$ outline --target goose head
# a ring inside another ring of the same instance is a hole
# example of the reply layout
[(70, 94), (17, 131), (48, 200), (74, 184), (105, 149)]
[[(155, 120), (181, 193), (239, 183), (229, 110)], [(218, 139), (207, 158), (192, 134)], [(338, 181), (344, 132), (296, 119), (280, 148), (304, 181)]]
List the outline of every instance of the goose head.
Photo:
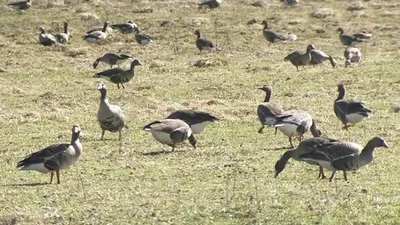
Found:
[(198, 37), (196, 38), (200, 38), (201, 36), (200, 37), (200, 32), (201, 31), (197, 30), (193, 33)]
[(310, 43), (307, 47), (306, 51), (309, 52), (312, 50), (316, 49), (314, 45), (311, 44)]
[(138, 59), (134, 59), (136, 60), (133, 60), (131, 64), (131, 68), (136, 67), (134, 66), (142, 65), (142, 64)]
[(369, 141), (367, 145), (371, 145), (370, 146), (375, 148), (382, 147), (388, 148), (389, 147), (386, 141), (381, 137), (375, 137), (373, 138)]
[(337, 31), (341, 33), (339, 34), (343, 34), (344, 32), (345, 31), (341, 28), (338, 28)]
[(269, 28), (268, 24), (266, 20), (263, 20), (262, 23), (263, 26), (264, 24), (264, 29), (268, 29)]
[(106, 32), (107, 28), (109, 25), (109, 21), (108, 21), (104, 22), (104, 23), (103, 27), (102, 32)]
[(45, 29), (43, 27), (39, 27), (39, 30), (41, 34), (44, 34), (45, 33)]
[(107, 90), (105, 84), (101, 83), (100, 83), (98, 87), (99, 92), (100, 90), (101, 96), (102, 99), (106, 97)]
[(322, 132), (318, 129), (314, 120), (312, 120), (312, 124), (310, 128), (310, 132), (312, 133), (313, 137), (320, 137), (322, 134)]
[(192, 145), (194, 149), (196, 149), (196, 145), (197, 141), (194, 135), (192, 134), (188, 139), (189, 143)]
[(78, 125), (73, 125), (72, 128), (72, 142), (76, 141), (80, 136), (81, 130), (80, 126)]
[(345, 93), (345, 89), (344, 84), (341, 83), (337, 85), (337, 88), (338, 96), (336, 100), (340, 100), (344, 98)]
[(262, 87), (257, 89), (264, 91), (266, 93), (266, 97), (264, 101), (265, 102), (269, 102), (271, 95), (272, 91), (271, 88), (265, 85)]

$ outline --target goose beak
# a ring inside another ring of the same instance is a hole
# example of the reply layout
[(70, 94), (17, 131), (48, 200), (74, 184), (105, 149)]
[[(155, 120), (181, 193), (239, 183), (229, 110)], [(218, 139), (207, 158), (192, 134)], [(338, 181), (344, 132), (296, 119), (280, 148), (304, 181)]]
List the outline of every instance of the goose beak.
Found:
[(389, 147), (387, 143), (385, 142), (387, 141), (383, 141), (382, 147), (388, 148)]

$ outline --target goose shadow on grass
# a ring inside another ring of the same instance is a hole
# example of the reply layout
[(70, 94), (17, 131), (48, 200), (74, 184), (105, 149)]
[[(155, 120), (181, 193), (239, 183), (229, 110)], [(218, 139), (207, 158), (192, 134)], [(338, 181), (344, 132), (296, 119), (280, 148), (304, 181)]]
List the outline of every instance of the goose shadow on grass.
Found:
[(150, 152), (140, 153), (144, 156), (155, 156), (165, 154), (165, 155), (170, 154), (182, 152), (185, 152), (181, 150), (170, 151), (162, 150), (160, 151)]
[(275, 150), (273, 151), (278, 150), (282, 150), (295, 149), (291, 147), (279, 147), (275, 148), (270, 148), (264, 149), (268, 151)]
[(38, 183), (31, 183), (15, 184), (8, 184), (2, 186), (4, 187), (8, 187), (6, 186), (13, 187), (32, 187), (39, 186), (48, 185), (51, 183), (45, 182), (40, 182), (42, 183), (36, 182)]

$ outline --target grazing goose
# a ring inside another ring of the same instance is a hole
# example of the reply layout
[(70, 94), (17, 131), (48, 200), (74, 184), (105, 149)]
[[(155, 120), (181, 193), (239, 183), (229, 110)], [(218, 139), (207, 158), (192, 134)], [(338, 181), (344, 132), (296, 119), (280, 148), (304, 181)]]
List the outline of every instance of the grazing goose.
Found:
[(219, 7), (220, 7), (220, 6), (222, 2), (222, 0), (208, 0), (203, 2), (197, 5), (199, 5), (199, 8), (208, 8), (213, 9)]
[[(289, 159), (291, 158), (297, 161), (305, 161), (299, 158), (303, 155), (313, 151), (320, 145), (325, 144), (332, 144), (338, 142), (338, 140), (331, 139), (327, 138), (322, 138), (317, 136), (312, 138), (307, 139), (300, 142), (297, 148), (287, 151), (286, 151), (276, 163), (275, 166), (275, 178), (284, 170)], [(317, 178), (325, 179), (326, 177), (322, 166), (319, 166), (319, 174)], [(310, 164), (315, 165), (319, 165), (318, 163), (310, 161), (306, 161)]]
[(202, 38), (199, 30), (196, 30), (194, 34), (197, 36), (196, 43), (197, 48), (202, 52), (204, 50), (211, 50), (215, 47), (213, 43), (205, 38)]
[(184, 141), (188, 139), (193, 148), (196, 148), (196, 140), (190, 127), (187, 123), (179, 119), (165, 119), (163, 120), (155, 121), (145, 126), (144, 129), (146, 131), (150, 131), (155, 139), (162, 144), (168, 145), (172, 147), (172, 151), (174, 151), (176, 144)]
[(99, 63), (102, 62), (103, 62), (110, 65), (110, 67), (111, 69), (113, 65), (118, 65), (129, 59), (133, 57), (124, 54), (114, 53), (106, 53), (101, 57), (97, 58), (95, 62), (93, 64), (93, 68), (96, 69)]
[(137, 43), (139, 43), (141, 45), (146, 45), (153, 42), (152, 38), (148, 35), (144, 33), (143, 33), (139, 30), (140, 29), (136, 27), (135, 39)]
[(108, 37), (108, 33), (106, 31), (108, 27), (109, 23), (110, 22), (106, 21), (103, 26), (102, 30), (101, 31), (95, 30), (91, 31), (93, 32), (88, 32), (84, 37), (83, 35), (83, 39), (90, 43), (97, 43), (103, 41)]
[(311, 60), (309, 63), (311, 65), (315, 65), (320, 64), (326, 60), (329, 60), (332, 67), (334, 68), (336, 67), (336, 63), (332, 57), (328, 55), (324, 52), (320, 50), (314, 49), (316, 48), (312, 45), (310, 45), (307, 47), (307, 51), (309, 47), (310, 48)]
[(137, 26), (132, 20), (130, 20), (126, 23), (119, 24), (115, 24), (111, 25), (111, 28), (117, 30), (123, 34), (128, 34), (136, 32)]
[(69, 28), (69, 24), (66, 20), (64, 23), (64, 31), (63, 33), (59, 33), (55, 35), (56, 38), (58, 42), (64, 44), (68, 42), (69, 36), (70, 35)]
[(269, 42), (269, 47), (271, 44), (275, 45), (275, 42), (279, 42), (286, 41), (286, 38), (284, 36), (280, 35), (275, 32), (270, 30), (269, 26), (266, 20), (264, 20), (263, 22), (262, 20), (262, 25), (264, 25), (263, 31), (263, 35), (265, 39)]
[(309, 46), (311, 45), (308, 45), (306, 51), (306, 52), (299, 51), (295, 51), (291, 53), (284, 58), (285, 61), (289, 61), (295, 66), (296, 66), (297, 71), (299, 71), (298, 67), (302, 65), (305, 70), (305, 66), (309, 64), (311, 60), (311, 53), (312, 47)]
[(372, 112), (369, 109), (365, 108), (362, 102), (357, 102), (352, 100), (348, 100), (344, 99), (345, 93), (345, 88), (343, 84), (339, 84), (338, 87), (338, 96), (334, 103), (334, 112), (337, 117), (342, 122), (344, 126), (345, 127), (342, 128), (347, 130), (350, 125), (347, 124), (349, 123), (355, 125), (355, 124), (360, 122), (369, 116), (369, 114), (367, 114)]
[(46, 33), (43, 27), (40, 27), (39, 30), (40, 30), (39, 39), (40, 44), (44, 45), (45, 46), (51, 46), (58, 43), (57, 40), (52, 34)]
[(56, 172), (57, 180), (57, 184), (60, 184), (60, 171), (69, 167), (77, 161), (83, 150), (82, 144), (79, 139), (81, 130), (77, 124), (72, 127), (72, 138), (71, 143), (59, 144), (49, 146), (37, 152), (32, 153), (18, 163), (17, 168), (20, 170), (32, 170), (37, 171), (43, 173), (51, 173), (50, 184), (53, 180), (54, 172)]
[(291, 7), (296, 6), (299, 2), (299, 0), (281, 0), (281, 2), (282, 2), (286, 5)]
[[(282, 108), (278, 105), (270, 102), (271, 95), (272, 91), (270, 87), (264, 86), (261, 88), (257, 88), (260, 90), (264, 91), (266, 94), (265, 98), (263, 103), (259, 104), (257, 108), (257, 114), (259, 119), (261, 123), (261, 127), (258, 131), (258, 133), (263, 133), (263, 130), (265, 125), (269, 126), (273, 126), (277, 121), (277, 116), (282, 114), (283, 112)], [(275, 126), (275, 135), (277, 130)], [(287, 117), (291, 116), (292, 115), (287, 115)]]
[(361, 58), (362, 55), (360, 50), (358, 48), (352, 47), (347, 47), (344, 52), (344, 56), (346, 60), (345, 63), (345, 67), (351, 66), (351, 63), (356, 63), (358, 64), (360, 62)]
[(130, 69), (128, 70), (124, 70), (120, 68), (115, 68), (111, 69), (101, 72), (98, 73), (93, 77), (106, 79), (111, 81), (112, 83), (117, 84), (118, 89), (120, 89), (120, 85), (124, 88), (125, 88), (123, 84), (129, 82), (134, 76), (135, 75), (134, 70), (135, 67), (142, 64), (139, 60), (135, 59), (131, 64)]
[(170, 114), (166, 119), (179, 119), (187, 123), (190, 127), (193, 133), (193, 134), (197, 134), (203, 131), (208, 124), (218, 121), (218, 118), (217, 118), (206, 112), (199, 111), (193, 110), (179, 110)]
[(348, 142), (343, 142), (325, 143), (318, 145), (316, 149), (308, 153), (301, 155), (300, 158), (301, 160), (313, 162), (317, 163), (324, 168), (334, 171), (328, 181), (332, 182), (334, 178), (336, 171), (341, 170), (343, 171), (345, 181), (348, 181), (347, 176), (347, 171), (351, 171), (356, 170), (372, 162), (374, 158), (374, 152), (375, 148), (382, 147), (388, 148), (388, 145), (384, 139), (380, 137), (373, 137), (367, 144), (363, 149), (359, 144)]
[(363, 42), (363, 40), (350, 35), (348, 35), (344, 34), (344, 30), (341, 28), (339, 28), (336, 30), (340, 32), (339, 37), (342, 44), (346, 46), (354, 46), (356, 44)]
[(289, 110), (276, 117), (277, 121), (273, 126), (276, 127), (284, 134), (289, 138), (289, 143), (293, 149), (294, 146), (292, 141), (293, 137), (299, 137), (299, 140), (301, 140), (304, 134), (309, 130), (311, 131), (314, 137), (318, 137), (321, 133), (317, 127), (315, 122), (309, 113), (305, 111), (299, 110)]
[(32, 4), (31, 0), (27, 0), (25, 1), (21, 1), (7, 4), (9, 5), (7, 6), (9, 6), (17, 10), (26, 10), (31, 7), (31, 3)]
[(98, 87), (98, 89), (101, 93), (100, 104), (97, 117), (99, 123), (102, 130), (101, 139), (102, 141), (106, 130), (107, 131), (114, 132), (119, 132), (119, 139), (121, 142), (121, 132), (123, 128), (128, 128), (126, 119), (123, 113), (121, 108), (119, 106), (110, 104), (107, 98), (107, 90), (105, 85), (101, 83), (100, 83)]

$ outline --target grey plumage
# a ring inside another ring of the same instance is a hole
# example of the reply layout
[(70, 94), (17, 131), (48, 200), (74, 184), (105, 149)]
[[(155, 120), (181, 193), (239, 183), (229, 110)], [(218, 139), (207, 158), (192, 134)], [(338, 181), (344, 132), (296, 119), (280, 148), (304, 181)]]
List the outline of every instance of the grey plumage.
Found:
[(311, 60), (311, 53), (312, 47), (309, 46), (311, 45), (308, 45), (306, 51), (307, 52), (299, 51), (295, 51), (291, 53), (284, 58), (285, 61), (289, 61), (296, 67), (297, 71), (299, 71), (298, 67), (302, 65), (305, 70), (305, 66), (309, 64)]
[(203, 131), (207, 124), (215, 122), (219, 119), (206, 112), (199, 111), (193, 110), (177, 110), (165, 118), (168, 119), (179, 119), (185, 122), (189, 125), (195, 135)]
[(172, 151), (174, 151), (176, 144), (180, 143), (188, 139), (190, 143), (196, 149), (196, 140), (190, 127), (187, 123), (179, 119), (165, 119), (163, 120), (155, 121), (145, 126), (143, 129), (152, 133), (152, 135), (156, 140), (162, 144), (168, 145), (172, 147)]
[(39, 30), (40, 30), (39, 39), (40, 44), (44, 45), (45, 46), (50, 46), (54, 45), (58, 43), (57, 40), (52, 34), (46, 33), (43, 27), (40, 27)]
[(54, 172), (56, 172), (57, 180), (57, 184), (60, 184), (60, 171), (69, 167), (77, 161), (81, 154), (83, 150), (82, 145), (79, 140), (81, 129), (77, 124), (72, 127), (72, 136), (70, 144), (62, 144), (52, 145), (45, 148), (37, 152), (32, 153), (18, 163), (17, 168), (20, 170), (32, 170), (37, 171), (43, 173), (51, 173), (50, 183), (52, 183)]
[(108, 33), (106, 32), (108, 27), (109, 27), (109, 23), (110, 22), (106, 21), (103, 26), (102, 30), (101, 31), (97, 30), (94, 30), (87, 32), (87, 34), (83, 36), (83, 39), (90, 43), (97, 43), (103, 41), (108, 37)]
[(342, 128), (347, 130), (349, 126), (348, 124), (355, 124), (360, 122), (366, 118), (368, 117), (371, 112), (369, 109), (365, 108), (362, 102), (357, 102), (352, 100), (348, 100), (344, 99), (345, 93), (345, 89), (343, 84), (339, 84), (338, 87), (338, 96), (335, 101), (334, 104), (334, 112), (337, 117), (343, 123), (344, 127)]
[(360, 61), (362, 56), (361, 52), (358, 48), (353, 47), (349, 47), (344, 50), (345, 63), (345, 67), (351, 66), (351, 63), (357, 63), (357, 65)]
[(222, 0), (208, 0), (203, 2), (197, 5), (199, 5), (199, 8), (208, 8), (213, 9), (221, 6)]
[(132, 62), (129, 70), (125, 70), (120, 68), (115, 68), (111, 69), (101, 72), (98, 73), (93, 77), (106, 79), (117, 85), (118, 89), (120, 88), (120, 84), (123, 88), (125, 88), (123, 84), (129, 82), (134, 76), (135, 75), (134, 70), (135, 67), (143, 64), (138, 60), (136, 59)]
[(140, 29), (136, 27), (135, 32), (136, 32), (135, 34), (135, 38), (136, 42), (140, 44), (141, 45), (146, 45), (153, 42), (152, 37), (147, 34), (144, 33), (139, 30)]
[(115, 24), (111, 25), (111, 28), (117, 30), (123, 34), (126, 34), (135, 33), (136, 29), (137, 29), (137, 25), (131, 20), (130, 19), (127, 23)]
[(127, 60), (128, 59), (132, 58), (133, 57), (124, 54), (114, 53), (106, 53), (101, 57), (97, 58), (93, 64), (93, 68), (96, 69), (99, 63), (102, 62), (106, 63), (106, 64), (110, 65), (110, 67), (111, 69), (113, 65), (118, 65)]
[(106, 130), (107, 131), (112, 132), (119, 132), (119, 139), (121, 142), (121, 133), (123, 128), (127, 128), (127, 120), (122, 110), (119, 106), (110, 104), (107, 97), (107, 90), (104, 84), (99, 84), (98, 90), (100, 91), (101, 95), (100, 101), (100, 105), (98, 111), (97, 118), (100, 126), (102, 130), (101, 139), (102, 141)]
[(329, 60), (331, 65), (333, 68), (336, 67), (336, 63), (332, 57), (324, 52), (320, 50), (317, 50), (313, 45), (309, 45), (307, 48), (307, 49), (310, 48), (310, 51), (311, 59), (309, 63), (311, 65), (315, 65), (320, 64), (325, 61), (328, 60)]
[(282, 2), (286, 5), (291, 7), (296, 6), (299, 2), (299, 0), (281, 0), (281, 2)]
[(198, 30), (196, 30), (194, 34), (197, 36), (196, 43), (197, 48), (201, 51), (206, 50), (210, 50), (214, 48), (215, 47), (213, 43), (207, 39), (202, 37), (201, 38), (200, 31)]
[(334, 178), (336, 171), (343, 170), (344, 178), (347, 182), (347, 171), (356, 170), (372, 162), (374, 158), (374, 152), (375, 148), (382, 147), (388, 148), (388, 145), (384, 139), (380, 137), (373, 137), (367, 144), (363, 149), (359, 144), (351, 142), (345, 142), (345, 141), (330, 143), (326, 143), (318, 145), (314, 150), (308, 153), (301, 155), (299, 159), (306, 161), (318, 163), (321, 166), (328, 169), (333, 171), (329, 181), (332, 182)]
[(277, 42), (279, 42), (286, 41), (286, 38), (284, 36), (280, 35), (275, 32), (271, 30), (270, 29), (267, 21), (265, 20), (261, 22), (264, 26), (263, 31), (263, 35), (265, 39), (269, 42), (269, 45), (274, 44)]
[(344, 30), (341, 28), (339, 28), (336, 30), (340, 32), (339, 37), (342, 44), (346, 46), (353, 46), (359, 43), (363, 42), (363, 40), (358, 38), (351, 35), (344, 34)]
[(32, 1), (30, 0), (25, 0), (27, 1), (22, 1), (6, 4), (9, 6), (17, 10), (26, 10), (30, 8), (32, 4)]
[(66, 20), (64, 23), (64, 31), (61, 33), (57, 33), (55, 36), (55, 37), (59, 43), (60, 43), (64, 44), (68, 42), (70, 34), (69, 29), (69, 24)]

